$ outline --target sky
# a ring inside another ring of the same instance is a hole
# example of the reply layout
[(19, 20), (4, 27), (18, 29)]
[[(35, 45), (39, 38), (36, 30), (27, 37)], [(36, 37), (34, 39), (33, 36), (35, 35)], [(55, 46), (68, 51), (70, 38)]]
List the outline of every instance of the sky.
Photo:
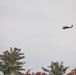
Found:
[[(31, 72), (34, 72), (43, 71), (41, 68), (41, 66), (48, 67), (46, 66), (50, 66), (51, 62), (52, 61), (56, 61), (60, 62), (62, 61), (64, 62), (64, 66), (69, 66), (69, 69), (66, 71), (69, 72), (73, 69), (76, 68), (76, 58), (75, 60), (76, 54), (76, 0), (0, 0), (0, 53), (1, 53), (6, 50), (9, 50), (11, 46), (13, 49), (14, 47), (21, 48), (21, 52), (24, 53), (25, 53), (25, 58), (23, 61), (27, 63), (24, 66), (25, 69), (27, 70), (34, 67), (39, 66), (35, 69), (31, 70)], [(71, 26), (73, 23), (73, 28), (65, 30), (62, 29), (63, 26)]]

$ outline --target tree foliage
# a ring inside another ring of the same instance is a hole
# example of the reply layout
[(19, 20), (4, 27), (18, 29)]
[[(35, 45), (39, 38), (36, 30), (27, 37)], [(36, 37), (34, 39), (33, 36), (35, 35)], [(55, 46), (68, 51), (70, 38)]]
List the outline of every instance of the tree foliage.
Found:
[(42, 68), (42, 69), (47, 72), (50, 74), (48, 75), (63, 75), (69, 67), (64, 67), (63, 62), (57, 62), (59, 61), (54, 62), (52, 61), (50, 66), (46, 67), (50, 69)]
[(25, 58), (24, 53), (19, 52), (21, 51), (21, 49), (15, 48), (14, 49), (10, 48), (10, 51), (6, 50), (8, 51), (3, 52), (3, 54), (0, 54), (0, 71), (3, 72), (4, 75), (11, 75), (12, 73), (16, 75), (18, 74), (19, 75), (23, 74), (20, 72), (26, 69), (22, 68), (25, 63), (25, 62), (18, 61), (20, 60), (24, 58)]

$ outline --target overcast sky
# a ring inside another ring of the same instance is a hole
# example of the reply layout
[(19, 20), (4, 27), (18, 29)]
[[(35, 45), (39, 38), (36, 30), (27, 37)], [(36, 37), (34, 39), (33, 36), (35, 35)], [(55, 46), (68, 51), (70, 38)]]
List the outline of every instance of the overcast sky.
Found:
[[(25, 53), (25, 57), (24, 61), (27, 63), (24, 66), (25, 69), (28, 70), (26, 69), (37, 67), (35, 66), (39, 65), (39, 67), (31, 71), (35, 72), (38, 71), (42, 71), (41, 66), (47, 67), (48, 66), (51, 64), (51, 61), (59, 61), (59, 62), (63, 61), (65, 66), (70, 66), (68, 70), (69, 73), (72, 69), (76, 68), (76, 32), (76, 0), (0, 0), (0, 53), (1, 53), (6, 50), (9, 50), (11, 46), (12, 47), (15, 48), (13, 47), (21, 48), (21, 52), (23, 52)], [(62, 26), (71, 26), (73, 23), (74, 27), (70, 29), (64, 30), (63, 31)]]

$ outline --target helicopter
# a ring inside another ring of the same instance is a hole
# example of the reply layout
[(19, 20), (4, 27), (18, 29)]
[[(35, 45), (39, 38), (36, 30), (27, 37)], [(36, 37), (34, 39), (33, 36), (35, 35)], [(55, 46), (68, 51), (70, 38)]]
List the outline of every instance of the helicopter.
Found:
[(62, 30), (63, 29), (68, 29), (73, 27), (73, 25), (69, 26), (63, 26)]

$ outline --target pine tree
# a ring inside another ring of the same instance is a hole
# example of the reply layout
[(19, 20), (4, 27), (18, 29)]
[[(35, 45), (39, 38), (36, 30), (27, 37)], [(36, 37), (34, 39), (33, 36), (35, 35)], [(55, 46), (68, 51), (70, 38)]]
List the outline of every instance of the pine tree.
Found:
[[(50, 69), (43, 68), (41, 68), (45, 71), (49, 73), (49, 75), (61, 75), (65, 74), (66, 70), (70, 67), (64, 67), (63, 62), (57, 62), (59, 61), (54, 62), (52, 61), (50, 66), (47, 67)], [(45, 69), (46, 69), (47, 70), (45, 70)]]
[(6, 50), (8, 51), (2, 52), (4, 53), (0, 55), (0, 71), (5, 75), (12, 75), (10, 74), (18, 75), (22, 75), (21, 71), (25, 70), (26, 69), (22, 68), (25, 63), (25, 62), (18, 61), (20, 60), (24, 58), (25, 58), (24, 53), (19, 52), (21, 51), (21, 49), (15, 48), (14, 49), (10, 48), (10, 51)]

